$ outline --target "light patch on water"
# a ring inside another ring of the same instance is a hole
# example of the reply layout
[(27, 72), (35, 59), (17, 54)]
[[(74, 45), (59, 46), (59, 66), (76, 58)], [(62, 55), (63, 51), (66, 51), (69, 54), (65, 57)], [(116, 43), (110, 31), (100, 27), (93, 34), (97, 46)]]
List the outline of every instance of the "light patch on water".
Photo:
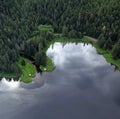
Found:
[[(82, 43), (77, 44), (73, 43), (66, 44), (62, 45), (63, 44), (58, 42), (56, 43), (52, 46), (51, 44), (50, 48), (47, 51), (47, 55), (51, 58), (52, 58), (53, 61), (55, 65), (60, 67), (64, 67), (65, 64), (70, 62), (68, 62), (73, 56), (75, 60), (79, 59), (79, 63), (81, 61), (85, 61), (85, 65), (92, 67), (102, 66), (106, 65), (105, 58), (104, 60), (103, 56), (99, 55), (98, 54), (96, 58), (96, 56), (97, 52), (93, 46), (89, 44), (87, 45), (86, 45)], [(101, 61), (98, 60), (101, 59)]]
[(10, 90), (8, 91), (13, 90), (15, 90), (19, 88), (20, 86), (20, 81), (14, 81), (13, 79), (10, 81), (9, 82), (6, 78), (2, 78), (1, 82), (0, 83), (0, 91), (7, 90), (5, 91)]

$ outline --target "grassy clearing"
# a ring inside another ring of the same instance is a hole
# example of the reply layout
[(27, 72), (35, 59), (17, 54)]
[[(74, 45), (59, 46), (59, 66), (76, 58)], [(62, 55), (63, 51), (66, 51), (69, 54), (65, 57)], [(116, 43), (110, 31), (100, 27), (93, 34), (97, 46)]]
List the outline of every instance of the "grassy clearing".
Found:
[(48, 57), (47, 58), (46, 66), (45, 67), (41, 66), (40, 65), (40, 69), (44, 72), (46, 71), (47, 72), (52, 72), (55, 68), (55, 66), (51, 59)]
[[(20, 57), (18, 63), (18, 64), (22, 71), (21, 81), (25, 83), (28, 83), (32, 81), (32, 78), (34, 78), (36, 73), (36, 71), (35, 67), (29, 60), (22, 57)], [(22, 60), (26, 61), (25, 62), (25, 66), (21, 65)]]
[(40, 31), (53, 32), (54, 31), (51, 25), (39, 25), (38, 28), (39, 32)]
[(120, 71), (120, 59), (114, 60), (112, 57), (112, 55), (110, 51), (109, 53), (105, 54), (102, 55), (105, 57), (105, 58), (107, 62), (109, 62), (114, 65), (117, 66), (117, 67)]

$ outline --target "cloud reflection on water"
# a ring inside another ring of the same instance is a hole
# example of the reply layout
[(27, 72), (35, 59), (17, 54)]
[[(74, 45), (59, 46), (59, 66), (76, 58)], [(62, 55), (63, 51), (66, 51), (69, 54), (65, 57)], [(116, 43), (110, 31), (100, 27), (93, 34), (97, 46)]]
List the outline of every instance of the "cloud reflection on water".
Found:
[(76, 45), (75, 43), (67, 44), (63, 47), (61, 44), (62, 43), (55, 43), (54, 46), (50, 46), (50, 47), (47, 52), (47, 55), (52, 58), (56, 66), (62, 67), (65, 63), (72, 63), (68, 61), (71, 60), (73, 60), (73, 62), (78, 61), (78, 64), (81, 60), (81, 64), (83, 62), (85, 64), (89, 67), (90, 65), (90, 67), (94, 67), (106, 65), (106, 64), (105, 60), (103, 60), (99, 61), (100, 58), (103, 59), (101, 58), (105, 59), (103, 57), (99, 55), (96, 58), (96, 52), (95, 48), (91, 47), (93, 46), (89, 44), (90, 45), (85, 45), (84, 47), (84, 44), (80, 43)]
[(0, 116), (3, 119), (81, 119), (120, 119), (120, 108), (118, 104), (119, 103), (120, 87), (120, 72), (114, 72), (114, 67), (109, 65), (102, 56), (97, 54), (96, 50), (90, 44), (84, 46), (84, 44), (80, 43), (77, 44), (73, 43), (66, 44), (62, 43), (56, 43), (47, 50), (47, 55), (52, 58), (57, 68), (53, 72), (47, 73), (43, 73), (42, 75), (38, 74), (36, 76), (32, 83), (28, 84), (20, 83), (18, 88), (13, 91), (4, 90), (3, 87), (4, 87), (3, 83), (0, 83)]

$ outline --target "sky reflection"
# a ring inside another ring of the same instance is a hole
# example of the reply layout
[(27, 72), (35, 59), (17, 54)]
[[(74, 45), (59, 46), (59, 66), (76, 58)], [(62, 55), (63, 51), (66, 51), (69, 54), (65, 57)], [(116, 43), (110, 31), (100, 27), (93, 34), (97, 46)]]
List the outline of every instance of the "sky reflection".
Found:
[[(77, 45), (74, 43), (70, 43), (63, 46), (62, 45), (61, 43), (55, 43), (53, 46), (51, 45), (47, 52), (47, 55), (52, 58), (55, 64), (55, 65), (61, 67), (65, 65), (63, 64), (70, 63), (71, 63), (70, 60), (73, 60), (73, 62), (79, 61), (77, 63), (84, 61), (83, 63), (89, 67), (93, 67), (102, 66), (106, 65), (106, 63), (104, 59), (103, 57), (99, 55), (96, 58), (96, 52), (95, 48), (91, 47), (93, 46), (89, 44), (90, 45), (85, 45), (82, 43), (77, 44)], [(103, 59), (104, 60), (99, 61), (99, 59)], [(74, 60), (73, 58), (74, 56)]]
[(97, 54), (96, 50), (90, 44), (84, 46), (84, 44), (80, 43), (76, 45), (75, 43), (71, 43), (67, 44), (63, 43), (56, 43), (47, 50), (47, 55), (52, 58), (57, 68), (52, 72), (48, 73), (47, 72), (42, 74), (43, 75), (37, 74), (32, 83), (28, 84), (20, 83), (16, 90), (7, 91), (10, 89), (7, 87), (5, 87), (6, 84), (2, 82), (0, 84), (0, 117), (3, 119), (120, 119), (120, 72), (114, 72), (114, 66), (112, 66), (108, 63), (105, 60), (102, 56)]

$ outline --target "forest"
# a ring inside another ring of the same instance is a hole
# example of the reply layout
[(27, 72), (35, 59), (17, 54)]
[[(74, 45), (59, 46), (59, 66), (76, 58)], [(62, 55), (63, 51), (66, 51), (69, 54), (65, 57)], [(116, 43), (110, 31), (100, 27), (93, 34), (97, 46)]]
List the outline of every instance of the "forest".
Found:
[[(65, 37), (82, 38), (80, 37), (85, 35), (93, 37), (98, 39), (97, 43), (99, 47), (104, 49), (112, 51), (112, 55), (114, 59), (120, 59), (120, 0), (1, 0), (0, 3), (0, 74), (8, 73), (17, 75), (20, 74), (21, 76), (21, 69), (18, 64), (18, 61), (21, 56), (29, 58), (34, 60), (35, 64), (39, 66), (39, 65), (46, 66), (46, 54), (44, 49), (48, 43), (54, 38), (55, 34), (61, 34)], [(25, 66), (24, 61), (21, 61), (21, 64)]]

